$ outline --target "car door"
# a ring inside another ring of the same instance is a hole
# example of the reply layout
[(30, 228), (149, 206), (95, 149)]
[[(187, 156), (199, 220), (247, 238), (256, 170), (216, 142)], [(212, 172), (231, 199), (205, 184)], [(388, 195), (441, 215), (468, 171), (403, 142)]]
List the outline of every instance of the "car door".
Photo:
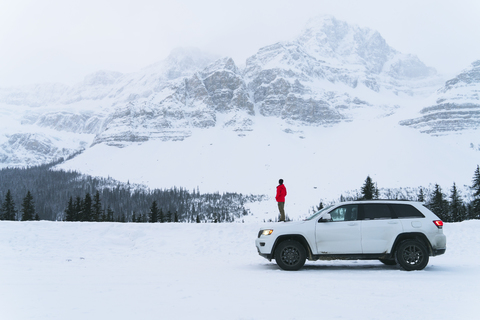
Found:
[(358, 204), (351, 204), (338, 207), (329, 212), (331, 216), (330, 221), (325, 221), (320, 218), (316, 224), (316, 236), (317, 254), (362, 254), (361, 241), (361, 227), (360, 223), (357, 219), (358, 215)]
[(402, 225), (398, 219), (393, 218), (393, 217), (388, 204), (383, 203), (375, 203), (371, 204), (364, 204), (360, 205), (361, 220), (362, 246), (364, 254), (375, 254), (389, 252), (397, 235), (401, 233), (403, 229)]

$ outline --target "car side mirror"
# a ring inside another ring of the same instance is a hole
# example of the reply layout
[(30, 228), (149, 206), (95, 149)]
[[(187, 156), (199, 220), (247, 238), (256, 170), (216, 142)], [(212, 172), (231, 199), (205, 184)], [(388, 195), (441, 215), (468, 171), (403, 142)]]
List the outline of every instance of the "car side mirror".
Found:
[(323, 214), (321, 218), (320, 218), (318, 222), (320, 223), (321, 222), (327, 222), (331, 221), (331, 215), (328, 213), (324, 213), (326, 214)]

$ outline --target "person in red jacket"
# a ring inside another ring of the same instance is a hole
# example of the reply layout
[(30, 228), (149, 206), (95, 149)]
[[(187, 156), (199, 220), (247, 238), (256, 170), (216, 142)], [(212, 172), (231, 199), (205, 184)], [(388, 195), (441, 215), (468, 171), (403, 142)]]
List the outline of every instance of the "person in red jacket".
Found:
[(280, 221), (286, 222), (285, 221), (285, 213), (284, 209), (285, 201), (285, 196), (287, 195), (287, 191), (286, 188), (283, 183), (283, 179), (279, 179), (279, 184), (276, 189), (276, 201), (277, 201), (280, 214)]

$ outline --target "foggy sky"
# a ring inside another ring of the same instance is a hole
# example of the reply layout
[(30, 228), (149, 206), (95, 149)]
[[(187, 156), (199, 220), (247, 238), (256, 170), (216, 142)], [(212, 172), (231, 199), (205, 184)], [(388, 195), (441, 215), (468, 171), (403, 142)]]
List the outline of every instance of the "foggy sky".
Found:
[(133, 72), (167, 57), (171, 50), (177, 47), (197, 47), (204, 51), (232, 57), (238, 65), (244, 64), (246, 58), (256, 53), (259, 48), (281, 41), (291, 40), (299, 34), (309, 19), (324, 14), (330, 14), (341, 20), (378, 31), (391, 47), (403, 53), (415, 54), (426, 64), (435, 68), (441, 73), (453, 76), (480, 58), (480, 0), (406, 0), (400, 1), (378, 0), (293, 0), (245, 0), (239, 1), (217, 0), (182, 0), (172, 1), (132, 0), (0, 0), (0, 87), (49, 82), (58, 82), (71, 85), (82, 81), (86, 75), (99, 70), (110, 70), (126, 73)]

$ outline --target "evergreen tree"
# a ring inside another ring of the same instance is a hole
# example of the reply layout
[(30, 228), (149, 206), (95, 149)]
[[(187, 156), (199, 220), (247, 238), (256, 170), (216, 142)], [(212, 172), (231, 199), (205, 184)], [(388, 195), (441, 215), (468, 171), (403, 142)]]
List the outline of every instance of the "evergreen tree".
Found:
[(102, 209), (99, 191), (97, 190), (94, 197), (93, 201), (92, 210), (92, 221), (97, 221), (97, 222), (101, 220), (102, 213)]
[(197, 213), (196, 219), (196, 223), (200, 223), (201, 222), (200, 219), (199, 215)]
[(477, 165), (476, 171), (475, 171), (473, 179), (473, 183), (472, 187), (473, 191), (473, 197), (474, 197), (472, 205), (470, 217), (476, 219), (480, 219), (480, 166)]
[(442, 192), (440, 186), (436, 183), (435, 188), (435, 189), (432, 196), (430, 201), (427, 205), (428, 208), (438, 216), (441, 220), (446, 221), (450, 221), (448, 213), (448, 202), (445, 198), (445, 196)]
[(324, 208), (324, 206), (323, 202), (320, 202), (318, 206), (316, 207), (317, 211), (319, 211)]
[[(201, 194), (197, 187), (193, 194), (181, 188), (174, 188), (167, 190), (156, 189), (152, 190), (133, 191), (128, 184), (119, 184), (114, 188), (101, 189), (113, 182), (110, 178), (106, 179), (89, 177), (75, 172), (68, 172), (60, 170), (49, 170), (53, 164), (26, 168), (10, 168), (0, 169), (0, 196), (3, 201), (9, 188), (19, 211), (22, 198), (17, 201), (16, 193), (25, 195), (28, 189), (35, 200), (35, 210), (42, 219), (51, 220), (66, 219), (67, 205), (71, 196), (73, 197), (74, 211), (73, 220), (87, 220), (96, 221), (99, 207), (105, 210), (109, 203), (117, 218), (123, 212), (130, 222), (132, 212), (136, 211), (136, 218), (141, 212), (148, 221), (148, 213), (153, 200), (157, 200), (158, 208), (163, 207), (163, 212), (177, 212), (179, 221), (186, 220), (195, 221), (197, 214), (202, 222), (213, 219), (210, 209), (214, 208), (222, 215), (216, 218), (222, 221), (231, 221), (235, 218), (241, 218), (242, 214), (247, 212), (244, 207), (246, 202), (257, 201), (253, 195), (247, 196), (239, 194)], [(89, 191), (92, 199), (92, 217), (88, 218), (88, 203), (75, 202), (77, 195), (81, 195), (81, 202), (85, 202), (85, 196)], [(95, 207), (95, 196), (98, 189), (101, 199), (101, 203)], [(1, 218), (5, 219), (5, 213), (2, 209), (7, 205), (0, 200)], [(18, 220), (22, 217), (20, 212), (16, 212), (13, 219)], [(62, 217), (58, 217), (58, 212), (62, 212)], [(106, 220), (107, 214), (104, 214)]]
[(30, 221), (34, 220), (35, 216), (35, 209), (32, 195), (31, 195), (30, 191), (27, 191), (27, 194), (23, 200), (21, 211), (22, 212), (22, 216), (21, 220), (24, 221)]
[(177, 223), (179, 222), (178, 216), (178, 212), (176, 211), (174, 214), (174, 222)]
[(77, 196), (75, 201), (74, 208), (73, 220), (71, 221), (82, 221), (83, 217), (83, 200), (78, 196)]
[(102, 210), (100, 217), (100, 221), (104, 222), (108, 221), (107, 215), (105, 210)]
[(380, 195), (379, 197), (379, 189), (377, 187), (377, 183), (375, 183), (374, 195), (374, 199), (379, 199)]
[(149, 217), (149, 222), (154, 223), (158, 222), (158, 218), (159, 212), (157, 205), (157, 202), (154, 200), (150, 208)]
[(159, 221), (160, 223), (164, 223), (165, 221), (164, 212), (163, 214), (163, 210), (161, 207), (159, 210)]
[(13, 221), (16, 220), (17, 210), (16, 210), (14, 201), (12, 197), (10, 189), (8, 189), (6, 195), (5, 200), (2, 204), (1, 213), (2, 213), (2, 217), (0, 217), (0, 219), (9, 220)]
[(75, 213), (75, 209), (72, 196), (70, 198), (65, 211), (65, 220), (68, 221), (74, 221), (76, 220)]
[(449, 208), (450, 206), (450, 212), (449, 216), (453, 222), (458, 222), (464, 220), (465, 212), (465, 208), (459, 192), (456, 187), (456, 186), (455, 182), (451, 190)]
[(113, 222), (114, 222), (114, 212), (111, 208), (109, 204), (107, 207), (106, 221)]
[(371, 200), (373, 199), (375, 194), (377, 193), (375, 185), (369, 175), (367, 177), (364, 184), (361, 189), (362, 195), (363, 195), (362, 199), (367, 200)]
[(93, 214), (92, 211), (92, 199), (90, 193), (87, 193), (83, 202), (83, 217), (82, 221), (92, 221)]
[(425, 200), (425, 195), (423, 189), (423, 188), (420, 187), (420, 188), (419, 192), (417, 196), (417, 201), (422, 202), (426, 201)]

